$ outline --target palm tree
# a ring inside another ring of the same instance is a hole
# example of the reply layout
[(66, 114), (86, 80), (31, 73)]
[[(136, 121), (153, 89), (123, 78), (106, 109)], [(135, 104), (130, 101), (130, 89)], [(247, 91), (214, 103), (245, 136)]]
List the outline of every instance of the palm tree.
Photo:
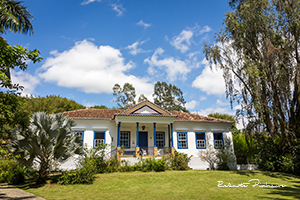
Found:
[(24, 7), (21, 3), (21, 2), (14, 0), (0, 0), (0, 33), (4, 34), (7, 31), (5, 30), (9, 30), (15, 33), (17, 32), (25, 34), (29, 33), (29, 34), (33, 33), (33, 27), (30, 21), (30, 20), (34, 19), (33, 17), (27, 9), (27, 7)]
[(71, 126), (75, 126), (75, 122), (73, 120), (62, 114), (52, 115), (50, 116), (43, 112), (38, 112), (33, 114), (30, 120), (30, 124), (26, 130), (17, 128), (13, 132), (13, 137), (12, 141), (8, 145), (8, 149), (15, 154), (20, 156), (20, 161), (29, 166), (32, 166), (33, 162), (37, 162), (39, 165), (39, 173), (40, 177), (38, 182), (45, 182), (48, 175), (50, 171), (50, 167), (54, 165), (57, 161), (61, 161), (65, 160), (71, 156), (75, 154), (80, 154), (82, 151), (82, 142), (81, 137), (72, 132)]

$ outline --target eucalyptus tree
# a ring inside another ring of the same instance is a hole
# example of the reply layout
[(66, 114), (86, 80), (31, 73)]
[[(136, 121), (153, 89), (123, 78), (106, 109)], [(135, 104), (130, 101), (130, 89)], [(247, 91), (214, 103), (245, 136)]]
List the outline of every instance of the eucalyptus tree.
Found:
[(50, 171), (50, 167), (54, 166), (57, 161), (63, 161), (75, 154), (80, 154), (82, 150), (82, 142), (81, 137), (72, 131), (71, 127), (75, 126), (75, 122), (73, 120), (62, 114), (52, 115), (50, 116), (43, 112), (37, 112), (32, 115), (29, 126), (26, 129), (18, 128), (13, 131), (13, 136), (11, 141), (8, 145), (9, 150), (20, 157), (20, 161), (29, 166), (33, 166), (33, 162), (37, 162), (39, 166), (39, 182), (45, 182)]
[(136, 103), (135, 100), (136, 95), (135, 91), (135, 87), (131, 84), (129, 83), (125, 83), (122, 88), (119, 84), (115, 84), (113, 87), (113, 95), (115, 96), (115, 100), (113, 101), (117, 102), (117, 108), (124, 109), (126, 109), (132, 106)]
[[(231, 12), (226, 13), (224, 21), (225, 27), (216, 36), (216, 44), (204, 44), (206, 58), (210, 61), (211, 67), (217, 66), (223, 70), (223, 74), (226, 85), (226, 93), (229, 98), (231, 103), (235, 102), (240, 103), (241, 107), (239, 114), (247, 116), (250, 122), (248, 128), (254, 128), (268, 132), (267, 136), (272, 142), (278, 155), (291, 155), (294, 159), (299, 153), (300, 126), (300, 59), (299, 55), (300, 35), (300, 0), (230, 0)], [(249, 129), (250, 133), (254, 129)]]
[(185, 107), (186, 102), (183, 97), (183, 94), (180, 88), (178, 88), (174, 85), (163, 82), (158, 81), (155, 85), (154, 87), (154, 91), (153, 95), (154, 99), (154, 103), (167, 110), (172, 111), (181, 111), (188, 112), (188, 111)]

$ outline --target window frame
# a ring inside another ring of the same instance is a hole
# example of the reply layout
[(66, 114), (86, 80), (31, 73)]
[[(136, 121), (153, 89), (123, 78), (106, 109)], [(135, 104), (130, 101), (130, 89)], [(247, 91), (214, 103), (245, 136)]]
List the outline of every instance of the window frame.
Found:
[(103, 142), (105, 145), (106, 141), (106, 131), (94, 131), (93, 140), (93, 148), (97, 148), (95, 146), (95, 137), (96, 133), (103, 133), (104, 135), (104, 142)]
[[(164, 148), (165, 144), (165, 132), (163, 131), (157, 131), (156, 134), (156, 144), (157, 148)], [(158, 140), (157, 136), (158, 134), (162, 134), (163, 138), (162, 140)], [(162, 146), (158, 146), (158, 141), (162, 141), (163, 143), (163, 145)]]
[[(177, 132), (177, 145), (178, 149), (188, 149), (188, 136), (187, 132)], [(183, 146), (179, 145), (180, 143), (179, 134), (185, 134), (186, 138), (185, 142), (186, 140), (186, 147), (181, 147)]]
[[(206, 136), (205, 132), (195, 132), (195, 138), (196, 148), (199, 149), (206, 149)], [(198, 147), (197, 139), (197, 135), (204, 135), (204, 147)]]
[[(224, 132), (214, 132), (213, 134), (214, 144), (214, 148), (217, 149), (222, 149), (224, 146), (223, 133)], [(219, 135), (220, 134), (221, 135), (222, 147), (216, 147), (215, 142), (215, 135)]]
[(120, 131), (120, 146), (122, 146), (122, 141), (121, 136), (122, 132), (124, 133), (128, 133), (128, 147), (124, 146), (125, 149), (130, 149), (131, 147), (131, 143), (130, 145), (131, 141), (131, 132), (130, 131)]

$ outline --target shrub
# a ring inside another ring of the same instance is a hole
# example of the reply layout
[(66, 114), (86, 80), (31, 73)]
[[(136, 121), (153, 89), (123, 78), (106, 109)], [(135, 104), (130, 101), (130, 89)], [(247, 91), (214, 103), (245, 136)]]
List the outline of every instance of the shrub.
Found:
[(92, 184), (95, 179), (96, 169), (94, 168), (94, 164), (91, 162), (86, 162), (84, 166), (79, 169), (77, 169), (73, 171), (64, 171), (61, 176), (58, 180), (58, 183), (63, 185), (76, 184)]
[(135, 171), (135, 168), (134, 167), (130, 165), (128, 161), (122, 160), (121, 162), (121, 166), (119, 167), (119, 171), (122, 172), (128, 172)]
[(201, 161), (208, 162), (209, 166), (209, 167), (211, 170), (215, 170), (215, 164), (217, 160), (216, 156), (216, 152), (215, 151), (211, 145), (210, 145), (205, 149), (201, 150), (200, 149), (198, 154)]
[(119, 161), (117, 157), (117, 155), (115, 155), (115, 156), (108, 160), (107, 167), (105, 171), (106, 172), (108, 173), (117, 172), (119, 168)]
[(178, 153), (176, 150), (174, 154), (175, 155), (171, 155), (171, 168), (174, 170), (186, 170), (191, 169), (188, 166), (188, 164), (192, 156), (188, 157), (188, 155), (183, 153)]
[(161, 158), (162, 159), (159, 159), (153, 162), (153, 170), (157, 172), (165, 171), (168, 167), (166, 162), (165, 159)]
[(26, 170), (25, 168), (16, 161), (14, 160), (1, 160), (0, 165), (0, 182), (6, 182), (9, 184), (20, 184), (25, 182)]

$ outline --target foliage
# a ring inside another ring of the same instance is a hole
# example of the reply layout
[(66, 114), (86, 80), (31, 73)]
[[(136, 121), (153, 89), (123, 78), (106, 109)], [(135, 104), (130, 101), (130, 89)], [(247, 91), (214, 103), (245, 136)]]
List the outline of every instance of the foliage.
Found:
[(188, 112), (188, 111), (185, 107), (185, 105), (186, 101), (184, 100), (182, 91), (174, 85), (163, 82), (158, 81), (155, 85), (154, 88), (154, 93), (153, 95), (154, 99), (154, 103), (163, 108), (169, 111), (181, 111)]
[(86, 107), (80, 104), (79, 104), (73, 100), (69, 100), (69, 99), (54, 95), (47, 95), (46, 97), (42, 97), (40, 96), (36, 97), (30, 96), (24, 97), (20, 97), (20, 100), (22, 103), (20, 110), (22, 112), (27, 113), (30, 117), (33, 113), (38, 112), (44, 112), (48, 114), (59, 113), (63, 113), (61, 112), (76, 110), (85, 108)]
[(201, 150), (200, 149), (198, 153), (200, 160), (201, 160), (208, 163), (211, 170), (215, 170), (215, 166), (217, 159), (215, 149), (210, 145), (206, 148), (208, 149)]
[(187, 154), (177, 152), (176, 150), (174, 154), (175, 155), (171, 155), (171, 168), (174, 170), (186, 170), (191, 169), (188, 166), (188, 164), (192, 156), (189, 157)]
[(10, 159), (8, 160), (0, 160), (0, 181), (1, 183), (4, 182), (11, 184), (20, 184), (25, 182), (25, 178), (26, 174), (25, 168), (17, 162), (14, 160)]
[[(234, 117), (234, 116), (227, 114), (216, 113), (212, 113), (207, 116), (215, 118), (218, 119), (220, 119), (224, 120), (233, 121), (235, 122), (236, 121)], [(236, 134), (240, 132), (237, 128), (236, 125), (236, 123), (233, 123), (231, 129), (233, 130), (231, 130), (233, 134)]]
[(14, 130), (13, 135), (13, 139), (8, 145), (9, 150), (15, 154), (20, 156), (19, 160), (28, 166), (32, 166), (33, 161), (37, 162), (39, 166), (39, 173), (40, 177), (39, 182), (45, 182), (51, 166), (55, 164), (57, 160), (65, 160), (71, 156), (75, 153), (80, 153), (81, 151), (82, 142), (80, 137), (77, 134), (73, 133), (71, 127), (75, 125), (74, 121), (63, 114), (59, 114), (50, 116), (43, 112), (39, 112), (33, 114), (30, 120), (30, 123), (27, 129), (18, 128)]
[(147, 159), (142, 159), (132, 167), (137, 171), (148, 172), (153, 171), (158, 172), (165, 171), (168, 167), (165, 159), (163, 158), (155, 160), (155, 158), (145, 158)]
[(143, 100), (148, 100), (146, 96), (143, 94), (141, 94), (138, 99), (138, 102), (145, 101)]
[(132, 106), (136, 103), (134, 99), (135, 99), (136, 96), (135, 89), (133, 85), (129, 83), (125, 83), (122, 88), (119, 84), (115, 84), (113, 87), (113, 94), (115, 98), (114, 102), (117, 102), (117, 108), (124, 109), (128, 108)]
[(108, 107), (104, 105), (99, 105), (101, 106), (98, 105), (96, 105), (89, 108), (98, 109), (108, 109)]
[(233, 153), (232, 145), (230, 140), (226, 139), (224, 139), (224, 144), (222, 148), (215, 151), (216, 153), (216, 159), (217, 169), (220, 170), (228, 170), (234, 167), (232, 166), (236, 161), (235, 157)]
[(92, 184), (96, 177), (95, 175), (96, 173), (96, 169), (94, 163), (90, 162), (86, 162), (83, 167), (80, 168), (73, 171), (63, 171), (61, 176), (59, 177), (58, 182), (58, 183), (62, 185), (81, 184)]
[[(242, 106), (238, 114), (243, 115), (248, 117), (247, 134), (252, 134), (256, 132), (266, 132), (269, 136), (267, 137), (273, 152), (277, 158), (284, 157), (294, 156), (299, 157), (300, 153), (298, 148), (300, 135), (300, 81), (299, 77), (300, 73), (300, 60), (299, 53), (300, 31), (300, 1), (262, 0), (233, 0), (229, 1), (232, 11), (226, 14), (224, 22), (225, 28), (216, 35), (216, 45), (204, 44), (206, 57), (214, 67), (215, 65), (222, 69), (224, 78), (226, 85), (226, 93), (229, 98), (231, 103), (236, 102)], [(269, 157), (266, 155), (261, 155), (261, 159), (266, 158), (262, 162), (267, 163)], [(294, 162), (294, 166), (297, 167), (298, 163)], [(297, 157), (294, 161), (300, 160)], [(265, 151), (260, 154), (269, 152)]]

